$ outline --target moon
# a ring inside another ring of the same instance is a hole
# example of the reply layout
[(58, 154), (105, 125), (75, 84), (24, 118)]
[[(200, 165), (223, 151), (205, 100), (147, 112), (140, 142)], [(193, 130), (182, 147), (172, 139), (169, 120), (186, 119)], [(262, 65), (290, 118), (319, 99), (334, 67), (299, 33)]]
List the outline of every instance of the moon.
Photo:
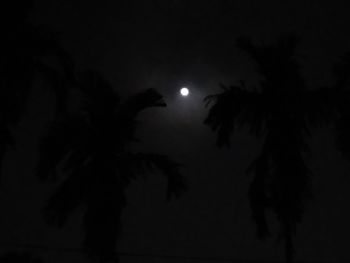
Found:
[(180, 93), (183, 97), (187, 97), (189, 94), (189, 89), (185, 87), (183, 87), (180, 89)]

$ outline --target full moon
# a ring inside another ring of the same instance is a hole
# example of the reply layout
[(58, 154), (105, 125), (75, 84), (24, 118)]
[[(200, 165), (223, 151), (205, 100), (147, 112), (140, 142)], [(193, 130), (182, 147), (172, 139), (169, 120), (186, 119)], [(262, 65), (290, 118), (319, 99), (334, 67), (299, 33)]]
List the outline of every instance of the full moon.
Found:
[(185, 87), (184, 87), (180, 89), (180, 94), (185, 97), (189, 95), (189, 89)]

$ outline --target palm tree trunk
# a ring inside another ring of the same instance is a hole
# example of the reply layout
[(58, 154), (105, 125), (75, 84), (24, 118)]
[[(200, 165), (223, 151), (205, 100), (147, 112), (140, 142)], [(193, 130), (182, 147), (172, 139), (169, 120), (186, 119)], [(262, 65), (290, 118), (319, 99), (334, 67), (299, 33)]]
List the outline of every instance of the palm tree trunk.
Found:
[(294, 260), (294, 250), (293, 246), (292, 233), (290, 224), (286, 224), (285, 229), (285, 251), (286, 263), (292, 263)]

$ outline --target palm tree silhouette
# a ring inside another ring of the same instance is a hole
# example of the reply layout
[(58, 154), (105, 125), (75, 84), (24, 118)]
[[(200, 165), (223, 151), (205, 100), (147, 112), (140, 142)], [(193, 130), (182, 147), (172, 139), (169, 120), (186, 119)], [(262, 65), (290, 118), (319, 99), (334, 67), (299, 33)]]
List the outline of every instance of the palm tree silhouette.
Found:
[(335, 86), (336, 90), (337, 88), (338, 98), (337, 103), (338, 113), (335, 123), (336, 139), (337, 147), (346, 159), (350, 159), (350, 105), (350, 93), (348, 89), (350, 85), (350, 53), (346, 53), (343, 57), (340, 62), (335, 65), (333, 72), (336, 79)]
[(86, 71), (79, 76), (79, 88), (83, 96), (83, 106), (80, 114), (57, 120), (43, 140), (40, 149), (41, 157), (38, 168), (38, 177), (44, 180), (55, 174), (59, 165), (63, 165), (63, 171), (68, 173), (67, 177), (50, 198), (43, 212), (47, 222), (59, 226), (63, 226), (71, 214), (80, 206), (85, 206), (84, 219), (85, 238), (83, 246), (90, 257), (105, 262), (112, 259), (116, 260), (115, 253), (117, 239), (120, 233), (122, 211), (126, 204), (125, 190), (132, 181), (148, 172), (158, 169), (166, 176), (168, 181), (167, 194), (169, 200), (173, 197), (178, 197), (185, 188), (184, 178), (180, 174), (178, 170), (178, 164), (170, 160), (167, 156), (153, 153), (144, 153), (131, 151), (130, 143), (135, 140), (136, 118), (140, 112), (150, 107), (162, 107), (166, 106), (160, 94), (155, 89), (149, 89), (133, 96), (124, 102), (120, 102), (118, 96), (113, 90), (111, 85), (96, 72), (92, 71)]
[(264, 139), (261, 152), (248, 170), (253, 172), (253, 178), (248, 192), (253, 218), (257, 226), (257, 238), (264, 239), (270, 235), (269, 229), (265, 214), (267, 210), (274, 211), (280, 223), (280, 231), (279, 236), (285, 239), (285, 252), (287, 263), (293, 260), (294, 251), (292, 239), (295, 232), (297, 223), (301, 220), (306, 200), (311, 197), (310, 171), (305, 162), (303, 154), (308, 148), (305, 140), (306, 135), (310, 135), (309, 126), (322, 124), (333, 119), (336, 112), (336, 96), (333, 89), (326, 87), (311, 90), (307, 88), (300, 73), (295, 51), (300, 38), (292, 34), (281, 38), (275, 44), (258, 46), (254, 45), (250, 39), (242, 37), (237, 40), (237, 47), (248, 53), (256, 62), (257, 71), (261, 77), (259, 87), (250, 88), (246, 87), (243, 81), (237, 85), (229, 87), (222, 86), (224, 92), (206, 97), (207, 105), (214, 102), (209, 111), (204, 123), (217, 133), (217, 146), (229, 145), (229, 137), (236, 129), (245, 125), (249, 127), (249, 132)]
[(3, 23), (2, 40), (3, 47), (2, 49), (0, 69), (0, 161), (1, 164), (9, 147), (15, 145), (10, 129), (20, 121), (26, 109), (26, 104), (30, 93), (34, 85), (38, 84), (39, 79), (50, 85), (54, 90), (57, 96), (57, 108), (64, 109), (63, 105), (69, 87), (68, 83), (74, 81), (73, 68), (73, 64), (71, 59), (58, 40), (57, 36), (43, 26), (35, 26), (30, 23), (28, 16), (32, 5), (30, 0), (22, 4), (12, 1), (5, 1), (5, 8), (0, 11), (7, 12), (6, 18), (10, 18)]

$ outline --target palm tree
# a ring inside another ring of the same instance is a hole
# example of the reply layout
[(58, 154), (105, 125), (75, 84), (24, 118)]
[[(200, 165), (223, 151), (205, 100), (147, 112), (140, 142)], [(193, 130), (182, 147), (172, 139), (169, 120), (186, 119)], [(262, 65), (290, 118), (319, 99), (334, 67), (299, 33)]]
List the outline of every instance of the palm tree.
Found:
[(160, 94), (152, 88), (133, 96), (124, 102), (120, 102), (118, 95), (114, 92), (110, 84), (97, 73), (92, 71), (87, 71), (80, 75), (80, 84), (79, 88), (84, 97), (81, 113), (57, 121), (51, 128), (41, 144), (41, 157), (38, 168), (38, 177), (44, 180), (55, 174), (58, 167), (62, 165), (63, 169), (68, 175), (50, 198), (43, 212), (47, 222), (59, 226), (63, 226), (71, 214), (79, 207), (84, 206), (83, 224), (85, 231), (85, 237), (83, 246), (90, 257), (105, 262), (112, 259), (116, 260), (115, 251), (117, 239), (120, 234), (121, 220), (121, 215), (126, 203), (125, 191), (129, 184), (140, 176), (157, 168), (167, 177), (168, 183), (167, 193), (169, 198), (176, 197), (185, 189), (184, 179), (179, 173), (178, 164), (170, 160), (167, 156), (153, 153), (133, 152), (129, 144), (135, 140), (136, 118), (140, 112), (150, 107), (162, 107), (166, 106)]
[(335, 126), (337, 147), (346, 159), (350, 159), (350, 104), (350, 93), (348, 89), (350, 85), (350, 53), (348, 53), (343, 56), (342, 60), (335, 65), (333, 72), (336, 79), (335, 86), (337, 90), (338, 96), (338, 114), (335, 122)]
[(1, 163), (9, 147), (14, 145), (14, 140), (10, 131), (21, 119), (26, 109), (26, 103), (34, 85), (38, 84), (39, 79), (50, 85), (54, 90), (57, 96), (57, 108), (64, 109), (63, 104), (67, 95), (69, 82), (74, 82), (73, 65), (71, 58), (63, 48), (58, 40), (56, 35), (46, 28), (42, 26), (35, 26), (30, 23), (28, 19), (28, 15), (32, 4), (30, 0), (23, 4), (17, 3), (10, 1), (4, 6), (8, 7), (1, 10), (7, 13), (6, 18), (11, 18), (2, 22), (2, 49), (0, 69), (0, 163)]
[(263, 146), (260, 154), (248, 170), (253, 172), (253, 178), (248, 192), (253, 218), (257, 226), (257, 238), (264, 239), (270, 235), (269, 229), (265, 214), (268, 209), (275, 213), (280, 223), (280, 231), (279, 236), (285, 239), (285, 253), (287, 262), (292, 262), (294, 251), (292, 239), (295, 232), (297, 223), (301, 220), (305, 207), (305, 201), (311, 197), (310, 171), (305, 162), (303, 154), (308, 150), (306, 142), (306, 135), (310, 135), (309, 130), (310, 125), (322, 124), (329, 121), (334, 117), (336, 110), (336, 97), (332, 88), (324, 87), (308, 90), (300, 73), (297, 59), (294, 54), (299, 39), (293, 34), (280, 39), (276, 44), (260, 46), (253, 45), (249, 38), (240, 38), (236, 41), (238, 47), (249, 54), (255, 60), (257, 70), (261, 78), (259, 87), (247, 88), (242, 80), (240, 84), (229, 87), (222, 86), (223, 92), (205, 98), (208, 104), (214, 102), (209, 111), (204, 123), (217, 133), (217, 146), (229, 145), (230, 135), (238, 128), (248, 125), (250, 133), (263, 138)]

